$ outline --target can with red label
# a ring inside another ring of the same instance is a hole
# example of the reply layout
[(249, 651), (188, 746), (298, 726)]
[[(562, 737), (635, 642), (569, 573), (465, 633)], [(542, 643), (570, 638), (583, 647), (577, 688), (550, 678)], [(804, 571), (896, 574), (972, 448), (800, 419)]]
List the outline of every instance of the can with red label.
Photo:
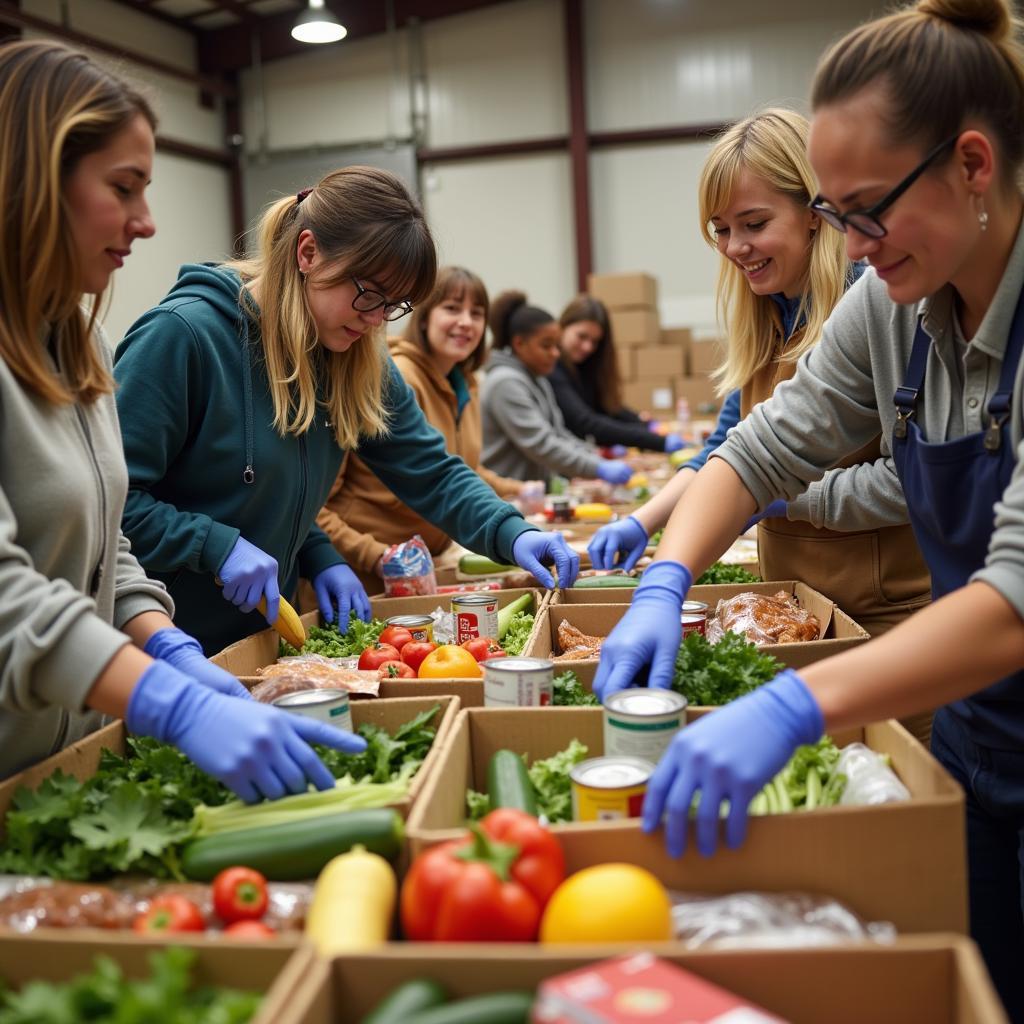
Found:
[(690, 632), (696, 632), (706, 636), (706, 626), (708, 607), (707, 603), (696, 601), (683, 601), (681, 613), (682, 635), (684, 639)]
[(497, 639), (498, 623), (498, 598), (488, 593), (453, 594), (451, 605), (454, 621), (455, 643), (460, 644), (466, 640), (482, 637), (492, 637)]

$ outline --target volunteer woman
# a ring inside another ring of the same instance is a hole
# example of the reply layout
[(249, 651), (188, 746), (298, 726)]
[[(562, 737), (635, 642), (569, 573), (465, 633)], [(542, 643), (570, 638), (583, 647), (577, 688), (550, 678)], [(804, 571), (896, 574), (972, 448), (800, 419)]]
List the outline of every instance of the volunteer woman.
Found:
[(458, 458), (446, 453), (444, 438), (426, 422), (412, 392), (387, 356), (383, 324), (400, 318), (431, 291), (435, 274), (435, 249), (421, 212), (399, 179), (383, 170), (355, 166), (330, 173), (314, 187), (278, 201), (266, 211), (260, 229), (260, 256), (233, 264), (185, 266), (168, 297), (133, 325), (116, 353), (117, 398), (130, 479), (123, 526), (142, 565), (166, 583), (177, 607), (177, 619), (211, 653), (265, 626), (260, 616), (247, 614), (265, 597), (268, 621), (276, 619), (279, 595), (293, 596), (300, 575), (312, 582), (324, 619), (347, 624), (350, 610), (369, 618), (366, 592), (315, 521), (339, 471), (344, 451), (354, 449), (398, 498), (466, 546), (502, 562), (514, 561), (550, 587), (554, 583), (539, 559), (554, 559), (562, 585), (571, 585), (579, 562), (558, 534), (543, 534), (531, 527)]
[(791, 497), (880, 429), (890, 444), (917, 538), (931, 570), (935, 603), (871, 644), (796, 672), (786, 671), (765, 687), (683, 730), (657, 768), (644, 806), (644, 828), (654, 829), (666, 810), (668, 849), (679, 854), (692, 795), (701, 790), (696, 826), (698, 848), (709, 854), (716, 845), (720, 801), (729, 799), (726, 839), (734, 846), (745, 836), (747, 807), (754, 792), (783, 765), (795, 746), (834, 730), (938, 705), (931, 749), (966, 791), (971, 927), (1012, 1019), (1024, 1020), (1024, 925), (1020, 874), (1024, 800), (1024, 476), (1019, 460), (1024, 422), (1021, 351), (1024, 341), (1024, 202), (1016, 178), (1024, 158), (1024, 63), (1006, 0), (923, 0), (918, 6), (866, 25), (842, 39), (825, 57), (815, 77), (810, 155), (821, 189), (813, 208), (846, 231), (850, 258), (866, 258), (874, 268), (847, 294), (795, 376), (734, 431), (683, 497), (629, 612), (605, 646), (596, 688), (608, 693), (650, 667), (650, 683), (666, 685), (679, 636), (679, 606), (692, 577), (729, 543), (746, 516), (780, 495)]
[(101, 725), (106, 714), (125, 718), (130, 730), (176, 744), (202, 768), (249, 800), (305, 790), (310, 781), (329, 789), (334, 780), (305, 741), (315, 741), (355, 752), (366, 747), (361, 738), (249, 701), (238, 681), (206, 661), (196, 642), (171, 624), (172, 604), (163, 585), (146, 578), (119, 529), (128, 484), (113, 397), (109, 355), (95, 316), (100, 298), (137, 240), (150, 238), (155, 230), (144, 194), (153, 170), (155, 116), (145, 98), (85, 56), (54, 43), (33, 40), (0, 46), (0, 186), (6, 199), (0, 217), (0, 734), (0, 778), (6, 777), (78, 740)]
[[(710, 454), (722, 444), (729, 428), (795, 374), (799, 359), (819, 343), (824, 323), (849, 284), (864, 269), (846, 259), (842, 234), (825, 226), (807, 206), (814, 193), (814, 175), (806, 154), (808, 122), (802, 115), (783, 109), (769, 109), (735, 124), (716, 142), (704, 166), (699, 185), (700, 218), (705, 240), (720, 251), (719, 305), (726, 336), (730, 339), (726, 361), (717, 374), (720, 390), (739, 393), (739, 405), (727, 399), (716, 432), (697, 458), (679, 471), (662, 491), (630, 517), (600, 529), (588, 548), (596, 568), (611, 568), (620, 553), (630, 569), (643, 553), (650, 535), (662, 527)], [(876, 437), (792, 501), (772, 503), (758, 527), (758, 551), (762, 577), (769, 580), (798, 579), (826, 595), (877, 636), (928, 602), (929, 578), (907, 519), (907, 511), (885, 439)], [(927, 717), (910, 724), (927, 738)]]
[[(481, 278), (462, 267), (442, 267), (429, 297), (414, 309), (403, 337), (389, 340), (390, 355), (429, 423), (443, 435), (448, 451), (461, 457), (500, 496), (509, 500), (519, 495), (523, 482), (500, 477), (479, 465), (482, 434), (479, 401), (475, 373), (485, 358), (484, 337), (490, 301)], [(346, 455), (337, 479), (317, 521), (369, 593), (378, 593), (382, 588), (381, 559), (387, 547), (419, 534), (435, 557), (451, 545), (449, 537), (393, 495), (355, 452)]]
[(679, 434), (660, 435), (651, 431), (635, 412), (623, 406), (621, 399), (621, 381), (609, 315), (603, 303), (589, 295), (579, 295), (568, 304), (559, 319), (561, 330), (561, 356), (548, 378), (567, 427), (576, 436), (606, 447), (625, 446), (660, 452), (672, 452), (684, 447)]
[(554, 476), (599, 478), (610, 484), (625, 484), (633, 474), (626, 462), (601, 458), (594, 448), (573, 435), (566, 427), (548, 378), (559, 360), (561, 332), (557, 321), (546, 311), (528, 304), (524, 293), (509, 290), (496, 298), (491, 310), (492, 350), (481, 396), (484, 440), (483, 464), (495, 473), (525, 481), (533, 479), (548, 481)]

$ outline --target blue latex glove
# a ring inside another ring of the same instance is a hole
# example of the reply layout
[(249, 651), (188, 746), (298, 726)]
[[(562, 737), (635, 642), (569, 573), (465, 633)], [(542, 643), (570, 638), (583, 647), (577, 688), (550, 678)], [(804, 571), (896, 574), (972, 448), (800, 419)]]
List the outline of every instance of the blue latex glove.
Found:
[(785, 517), (787, 513), (788, 504), (785, 499), (777, 499), (772, 502), (763, 510), (754, 514), (743, 528), (742, 532), (745, 532), (763, 519), (777, 517)]
[(616, 444), (609, 449), (610, 456), (614, 459), (619, 459), (624, 457), (628, 452), (628, 448), (622, 445)]
[(682, 437), (679, 434), (671, 433), (665, 436), (665, 453), (671, 453), (677, 451), (683, 448), (685, 443)]
[(633, 476), (633, 471), (626, 463), (615, 460), (602, 460), (598, 465), (596, 472), (597, 477), (613, 485), (624, 484)]
[(554, 563), (557, 573), (559, 587), (570, 588), (575, 583), (579, 570), (579, 557), (566, 543), (561, 533), (530, 530), (519, 535), (513, 543), (512, 555), (516, 564), (533, 575), (546, 589), (554, 589), (555, 583), (550, 573), (542, 566), (542, 562)]
[(153, 633), (144, 645), (144, 650), (150, 657), (166, 662), (198, 682), (228, 696), (251, 699), (248, 691), (234, 676), (210, 662), (205, 656), (199, 642), (178, 628), (164, 628)]
[(139, 679), (132, 692), (124, 719), (130, 731), (175, 745), (200, 767), (248, 802), (305, 792), (310, 782), (323, 791), (334, 787), (334, 778), (308, 744), (316, 742), (349, 753), (361, 753), (367, 745), (362, 738), (315, 719), (299, 716), (253, 700), (243, 701), (226, 697), (194, 682), (163, 661), (154, 661)]
[(218, 576), (223, 586), (223, 596), (242, 611), (248, 613), (255, 608), (261, 597), (265, 596), (267, 605), (266, 618), (271, 625), (278, 618), (279, 606), (278, 563), (274, 558), (239, 536), (219, 570)]
[(337, 621), (341, 627), (347, 628), (350, 610), (355, 612), (358, 618), (365, 622), (371, 620), (369, 599), (363, 586), (351, 568), (345, 564), (336, 564), (323, 570), (313, 579), (312, 584), (316, 594), (321, 614), (325, 622), (331, 623), (335, 622), (335, 609), (337, 613)]
[(631, 515), (628, 518), (605, 525), (596, 532), (587, 549), (595, 569), (606, 570), (616, 568), (617, 556), (621, 553), (624, 557), (621, 567), (627, 571), (631, 570), (645, 551), (649, 538), (647, 531), (635, 516)]
[(701, 798), (696, 814), (697, 849), (708, 857), (716, 850), (720, 825), (720, 805), (723, 800), (730, 801), (726, 825), (726, 842), (735, 849), (745, 837), (749, 804), (760, 789), (782, 769), (798, 745), (816, 743), (825, 729), (821, 709), (798, 674), (787, 668), (770, 683), (679, 730), (649, 781), (643, 808), (642, 827), (646, 833), (655, 830), (665, 813), (666, 845), (671, 856), (681, 856), (686, 846), (686, 829), (694, 796), (700, 790)]
[(600, 660), (592, 690), (602, 701), (614, 692), (631, 686), (638, 675), (649, 666), (649, 674), (644, 686), (670, 688), (674, 675), (676, 657), (681, 639), (681, 614), (682, 604), (692, 583), (692, 574), (688, 568), (676, 561), (655, 561), (645, 570), (627, 611), (602, 646)]

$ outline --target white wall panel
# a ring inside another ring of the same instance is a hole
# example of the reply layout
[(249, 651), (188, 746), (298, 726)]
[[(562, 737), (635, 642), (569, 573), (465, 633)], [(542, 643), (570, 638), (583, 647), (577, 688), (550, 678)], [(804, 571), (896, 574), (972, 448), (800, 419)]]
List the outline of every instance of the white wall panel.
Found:
[(438, 244), (440, 264), (455, 263), (467, 266), (483, 278), (492, 296), (507, 288), (524, 290), (532, 302), (556, 315), (576, 291), (569, 158), (559, 155), (539, 155), (427, 167), (424, 176), (424, 200), (426, 213)]
[(428, 82), (429, 146), (441, 147), (523, 139), (567, 133), (568, 127), (562, 3), (557, 0), (516, 0), (469, 14), (427, 22), (423, 27)]

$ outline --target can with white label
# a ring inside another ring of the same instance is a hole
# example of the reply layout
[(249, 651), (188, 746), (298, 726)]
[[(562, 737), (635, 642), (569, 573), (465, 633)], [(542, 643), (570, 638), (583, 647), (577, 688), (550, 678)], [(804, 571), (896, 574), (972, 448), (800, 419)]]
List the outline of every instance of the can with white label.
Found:
[(571, 771), (573, 821), (596, 821), (640, 817), (648, 782), (656, 766), (645, 759), (620, 756), (605, 756), (584, 761), (574, 767)]
[(322, 688), (297, 691), (283, 695), (272, 702), (273, 706), (289, 712), (320, 720), (345, 731), (353, 732), (353, 725), (350, 710), (349, 695), (346, 690), (334, 688)]
[(478, 593), (452, 595), (451, 608), (454, 620), (455, 643), (460, 644), (466, 640), (482, 637), (491, 637), (497, 639), (498, 625), (498, 599), (492, 594)]
[(484, 702), (486, 707), (522, 707), (551, 705), (553, 697), (553, 681), (554, 667), (552, 662), (543, 659), (522, 657), (504, 657), (486, 660), (480, 663), (484, 673)]
[(604, 749), (606, 755), (639, 757), (654, 763), (658, 762), (676, 733), (685, 723), (686, 698), (672, 690), (652, 688), (630, 688), (612, 693), (604, 702)]
[(682, 637), (685, 638), (690, 632), (696, 632), (706, 636), (706, 626), (708, 611), (708, 606), (705, 602), (693, 601), (684, 601), (682, 606), (681, 613)]

